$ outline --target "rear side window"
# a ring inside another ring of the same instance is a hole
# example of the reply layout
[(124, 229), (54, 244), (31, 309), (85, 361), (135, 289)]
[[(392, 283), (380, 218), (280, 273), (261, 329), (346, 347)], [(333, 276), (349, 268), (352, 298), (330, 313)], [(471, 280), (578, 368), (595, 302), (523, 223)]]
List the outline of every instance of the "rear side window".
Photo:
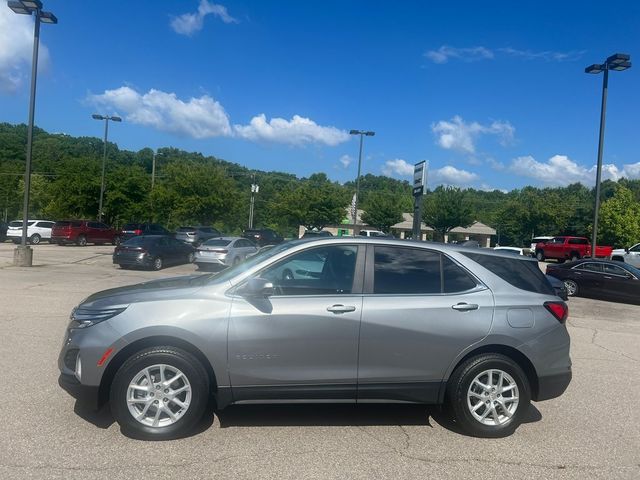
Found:
[(603, 271), (602, 264), (594, 263), (584, 263), (574, 267), (574, 268), (578, 270), (584, 270), (593, 272), (602, 273)]
[(575, 238), (573, 239), (569, 239), (568, 243), (571, 244), (584, 245), (588, 244), (588, 240), (587, 239)]
[(437, 294), (442, 293), (440, 261), (440, 254), (432, 251), (412, 248), (394, 247), (380, 247), (376, 246), (374, 252), (374, 293), (379, 294)]
[(145, 237), (139, 236), (130, 239), (123, 243), (122, 245), (127, 246), (142, 246), (144, 245), (146, 241)]
[(477, 287), (477, 282), (472, 276), (446, 256), (442, 255), (442, 263), (444, 286), (444, 293), (453, 293), (466, 291)]
[(513, 259), (477, 253), (465, 252), (461, 252), (466, 256), (512, 285), (523, 290), (543, 294), (555, 295), (553, 289), (540, 269), (536, 260)]

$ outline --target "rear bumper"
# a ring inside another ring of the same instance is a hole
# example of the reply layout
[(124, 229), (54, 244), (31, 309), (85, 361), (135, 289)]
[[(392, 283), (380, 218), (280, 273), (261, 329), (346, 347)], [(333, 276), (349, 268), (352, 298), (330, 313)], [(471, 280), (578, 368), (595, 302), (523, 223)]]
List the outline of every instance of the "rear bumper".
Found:
[(536, 401), (543, 401), (558, 397), (564, 393), (571, 381), (572, 377), (571, 368), (566, 372), (552, 375), (544, 376), (538, 378), (538, 390), (537, 394), (533, 400)]
[(59, 386), (73, 397), (84, 406), (93, 409), (99, 409), (99, 386), (89, 386), (81, 384), (75, 377), (74, 375), (60, 374), (58, 381)]
[(66, 234), (59, 235), (61, 234), (51, 235), (51, 241), (55, 243), (58, 242), (74, 242), (75, 238), (70, 234)]

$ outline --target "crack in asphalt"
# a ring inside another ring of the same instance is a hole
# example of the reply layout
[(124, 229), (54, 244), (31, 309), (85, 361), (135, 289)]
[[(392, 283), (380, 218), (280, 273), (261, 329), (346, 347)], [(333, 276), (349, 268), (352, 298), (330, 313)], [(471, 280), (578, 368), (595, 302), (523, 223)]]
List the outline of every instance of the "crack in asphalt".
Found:
[(612, 333), (621, 333), (616, 331), (598, 329), (594, 328), (575, 325), (573, 322), (568, 322), (572, 327), (580, 329), (584, 329), (588, 330), (593, 331), (593, 335), (589, 343), (600, 348), (608, 352), (619, 355), (640, 364), (640, 360), (633, 357), (625, 353), (610, 349), (596, 342), (596, 339), (598, 335), (600, 330), (605, 331)]

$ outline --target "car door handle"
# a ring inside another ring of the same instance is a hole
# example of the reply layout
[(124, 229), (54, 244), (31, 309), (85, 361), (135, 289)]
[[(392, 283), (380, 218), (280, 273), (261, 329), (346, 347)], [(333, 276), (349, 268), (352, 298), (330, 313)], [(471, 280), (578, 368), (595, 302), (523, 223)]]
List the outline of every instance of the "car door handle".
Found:
[(459, 311), (467, 311), (476, 310), (480, 307), (478, 306), (480, 305), (476, 304), (459, 303), (457, 304), (452, 306), (453, 309)]
[(347, 306), (339, 304), (328, 307), (327, 306), (327, 311), (337, 314), (349, 312), (352, 312), (356, 310), (356, 306)]

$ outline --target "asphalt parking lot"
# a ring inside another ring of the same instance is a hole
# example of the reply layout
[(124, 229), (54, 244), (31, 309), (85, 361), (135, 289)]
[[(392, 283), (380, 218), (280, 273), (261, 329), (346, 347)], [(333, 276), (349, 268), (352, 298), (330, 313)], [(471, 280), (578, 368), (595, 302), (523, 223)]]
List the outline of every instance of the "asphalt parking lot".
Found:
[(194, 437), (168, 442), (141, 442), (123, 436), (106, 408), (96, 413), (76, 409), (74, 400), (58, 386), (57, 357), (70, 310), (91, 292), (152, 279), (194, 272), (193, 264), (174, 267), (157, 272), (121, 270), (111, 264), (112, 246), (62, 247), (45, 244), (34, 246), (34, 268), (12, 267), (13, 244), (0, 244), (0, 301), (2, 386), (0, 452), (0, 479), (46, 478), (165, 478), (308, 479), (317, 478), (346, 479), (481, 478), (640, 479), (640, 307), (578, 298), (570, 299), (569, 330), (572, 338), (573, 382), (563, 397), (532, 405), (528, 420), (512, 437), (494, 440), (463, 437), (433, 407), (393, 405), (339, 406), (235, 406), (207, 419)]

